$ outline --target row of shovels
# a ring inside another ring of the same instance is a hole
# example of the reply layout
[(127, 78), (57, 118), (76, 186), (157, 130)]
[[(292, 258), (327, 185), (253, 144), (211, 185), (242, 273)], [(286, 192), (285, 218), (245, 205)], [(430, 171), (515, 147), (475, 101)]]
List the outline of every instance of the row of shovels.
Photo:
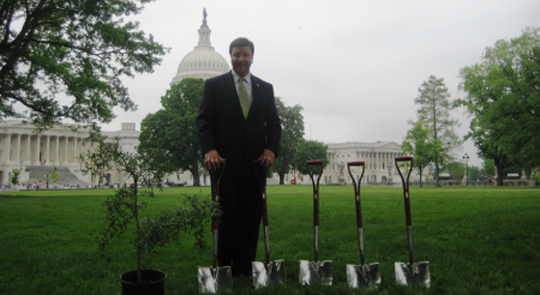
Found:
[[(396, 283), (404, 285), (420, 284), (430, 288), (431, 281), (428, 261), (414, 263), (413, 256), (412, 225), (409, 194), (409, 180), (413, 167), (413, 157), (396, 157), (395, 163), (403, 184), (409, 252), (409, 263), (395, 262)], [(348, 285), (352, 288), (377, 288), (381, 282), (379, 263), (366, 264), (364, 258), (363, 230), (360, 193), (360, 183), (365, 171), (365, 162), (349, 162), (347, 164), (349, 173), (352, 179), (355, 191), (356, 214), (360, 253), (360, 265), (347, 265), (347, 275)], [(300, 260), (300, 268), (299, 281), (301, 285), (309, 285), (313, 283), (332, 285), (333, 281), (332, 261), (320, 261), (318, 255), (319, 246), (318, 242), (319, 228), (319, 182), (323, 172), (324, 161), (307, 161), (307, 168), (313, 184), (314, 214), (314, 238), (315, 244), (314, 261)], [(266, 177), (261, 181), (263, 204), (263, 224), (266, 262), (252, 262), (253, 283), (254, 289), (281, 284), (286, 284), (285, 266), (283, 260), (270, 261), (269, 248), (268, 220), (266, 196)], [(212, 267), (198, 267), (198, 277), (199, 293), (204, 294), (214, 294), (219, 290), (232, 289), (232, 272), (230, 266), (217, 267), (217, 250), (218, 220), (214, 219), (212, 223), (214, 239), (214, 258)], [(213, 196), (215, 203), (219, 198), (219, 182), (221, 175), (216, 179), (211, 174), (213, 185)], [(405, 179), (399, 168), (400, 162), (409, 162), (408, 174)], [(351, 171), (352, 166), (362, 167), (362, 171), (357, 183)], [(311, 172), (311, 166), (320, 166), (320, 171), (316, 173)], [(314, 179), (313, 174), (318, 174), (318, 179)]]

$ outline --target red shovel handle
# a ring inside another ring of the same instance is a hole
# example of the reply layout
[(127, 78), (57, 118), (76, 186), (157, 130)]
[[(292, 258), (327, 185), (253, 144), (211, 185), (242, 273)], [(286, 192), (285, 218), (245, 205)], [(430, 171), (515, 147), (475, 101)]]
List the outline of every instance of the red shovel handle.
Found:
[[(212, 184), (212, 198), (214, 202), (215, 205), (219, 207), (219, 189), (220, 181), (224, 173), (226, 164), (224, 161), (223, 164), (221, 168), (221, 172), (216, 177), (217, 171), (209, 169), (209, 172)], [(218, 230), (219, 228), (219, 221), (217, 217), (213, 217), (212, 220), (212, 230)]]
[[(308, 173), (310, 176), (313, 184), (314, 198), (314, 226), (319, 226), (319, 185), (320, 179), (322, 175), (324, 166), (324, 162), (320, 160), (313, 160), (311, 161), (307, 161), (307, 167)], [(320, 165), (320, 169), (319, 174), (316, 183), (313, 177), (313, 173), (310, 168), (310, 166), (314, 166), (316, 165)]]
[[(395, 165), (402, 180), (403, 186), (405, 206), (406, 216), (406, 224), (407, 226), (411, 226), (412, 224), (410, 204), (409, 187), (409, 180), (413, 167), (413, 157), (407, 156), (405, 157), (396, 157), (395, 160)], [(398, 162), (410, 162), (409, 170), (407, 175), (405, 179), (399, 168), (399, 166)]]
[[(348, 171), (351, 178), (352, 179), (355, 192), (356, 215), (357, 217), (357, 228), (359, 229), (363, 228), (361, 210), (360, 188), (361, 182), (362, 179), (365, 171), (365, 162), (361, 161), (356, 161), (358, 162), (348, 162), (347, 165)], [(355, 178), (352, 173), (350, 168), (352, 167), (350, 166), (362, 166), (362, 172), (358, 180), (358, 183), (356, 183)]]

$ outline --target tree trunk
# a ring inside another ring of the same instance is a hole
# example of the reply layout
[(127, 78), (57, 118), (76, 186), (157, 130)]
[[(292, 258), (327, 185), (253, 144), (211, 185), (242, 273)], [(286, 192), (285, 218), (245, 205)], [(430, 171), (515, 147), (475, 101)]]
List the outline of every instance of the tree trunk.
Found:
[[(138, 205), (138, 177), (134, 177), (133, 181), (134, 181), (133, 185), (134, 187), (133, 191), (132, 191), (134, 199), (134, 204), (133, 211), (136, 223), (136, 227), (137, 233), (138, 233), (140, 229)], [(137, 258), (137, 282), (140, 283), (142, 282), (141, 271), (142, 267), (141, 260), (141, 249), (138, 245), (140, 245), (139, 240), (139, 235), (135, 235), (137, 236), (137, 246), (136, 252)]]
[(199, 179), (201, 175), (199, 172), (199, 161), (195, 160), (193, 164), (193, 165), (190, 166), (194, 168), (189, 170), (189, 171), (193, 177), (193, 186), (201, 186)]
[(193, 171), (191, 171), (191, 175), (193, 175), (193, 186), (201, 186), (200, 182), (199, 181), (199, 169), (193, 169)]
[(497, 171), (497, 186), (503, 186), (503, 179), (504, 181), (503, 172), (503, 167), (499, 167), (503, 165), (501, 165), (496, 167)]
[(439, 176), (439, 164), (437, 159), (435, 165), (436, 166), (435, 169), (436, 185), (436, 187), (440, 187)]
[(279, 173), (279, 180), (280, 178), (279, 182), (279, 185), (284, 185), (284, 181), (285, 175), (284, 173)]

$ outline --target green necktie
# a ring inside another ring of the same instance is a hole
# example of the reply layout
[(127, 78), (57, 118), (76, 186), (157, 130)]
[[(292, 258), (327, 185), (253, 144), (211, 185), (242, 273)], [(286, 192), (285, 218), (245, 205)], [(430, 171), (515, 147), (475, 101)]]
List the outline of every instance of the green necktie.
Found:
[(238, 93), (239, 91), (239, 99), (244, 116), (244, 118), (247, 118), (250, 106), (249, 101), (249, 97), (246, 88), (244, 84), (244, 79), (243, 77), (239, 79)]

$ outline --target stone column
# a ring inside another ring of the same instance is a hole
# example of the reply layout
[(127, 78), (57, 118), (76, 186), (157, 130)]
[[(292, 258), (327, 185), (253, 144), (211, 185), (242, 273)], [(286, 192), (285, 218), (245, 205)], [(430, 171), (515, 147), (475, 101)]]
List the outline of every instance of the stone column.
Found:
[(68, 161), (69, 157), (68, 159), (69, 151), (69, 138), (67, 135), (65, 138), (65, 154), (64, 161), (66, 164), (69, 163)]
[(17, 141), (17, 153), (16, 160), (19, 164), (21, 160), (21, 139), (22, 135), (19, 133), (18, 132)]
[(60, 144), (59, 137), (57, 134), (56, 139), (55, 153), (55, 157), (54, 161), (55, 165), (59, 165), (60, 160), (59, 157), (59, 146)]
[(47, 165), (49, 165), (50, 161), (50, 156), (49, 158), (50, 152), (50, 136), (46, 135), (46, 151), (45, 160)]
[(40, 159), (41, 145), (41, 135), (37, 135), (36, 142), (36, 148), (35, 159), (35, 163), (40, 163)]
[(81, 153), (83, 141), (83, 139), (81, 138), (76, 137), (75, 139), (74, 137), (74, 143), (73, 160), (75, 162), (79, 162), (79, 160), (77, 158)]
[(5, 154), (4, 158), (6, 163), (10, 161), (11, 145), (11, 134), (9, 133), (6, 134), (5, 150)]
[(28, 162), (32, 161), (31, 160), (31, 134), (27, 134), (27, 144), (26, 153), (26, 157), (25, 161)]

